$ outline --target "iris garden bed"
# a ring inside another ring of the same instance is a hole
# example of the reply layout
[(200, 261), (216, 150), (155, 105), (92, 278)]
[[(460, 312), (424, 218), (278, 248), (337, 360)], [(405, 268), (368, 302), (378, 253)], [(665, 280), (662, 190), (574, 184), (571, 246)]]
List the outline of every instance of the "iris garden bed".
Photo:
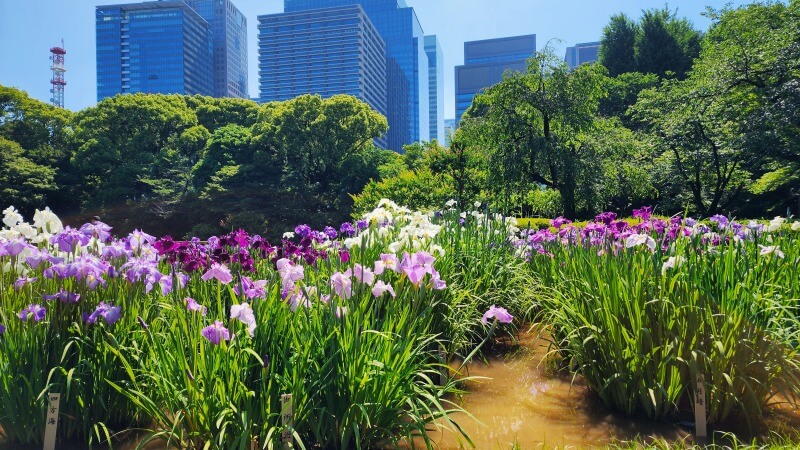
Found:
[[(800, 391), (798, 360), (800, 225), (778, 218), (766, 224), (740, 224), (718, 216), (709, 226), (686, 218), (656, 219), (644, 207), (626, 222), (608, 213), (578, 228), (559, 218), (543, 229), (519, 229), (514, 220), (480, 210), (461, 212), (449, 204), (441, 211), (425, 214), (384, 201), (356, 222), (316, 231), (302, 224), (274, 245), (241, 230), (203, 241), (153, 237), (139, 230), (117, 239), (101, 221), (67, 228), (49, 210), (37, 212), (30, 225), (11, 208), (6, 209), (0, 239), (0, 422), (6, 441), (30, 444), (43, 440), (48, 393), (61, 392), (60, 439), (102, 446), (130, 429), (146, 435), (142, 442), (182, 448), (277, 448), (283, 436), (303, 448), (386, 448), (413, 441), (429, 447), (428, 430), (441, 425), (466, 435), (450, 415), (458, 411), (464, 373), (442, 380), (439, 375), (449, 359), (468, 360), (488, 350), (497, 334), (513, 336), (516, 326), (532, 320), (550, 324), (555, 346), (552, 355), (561, 367), (581, 375), (603, 403), (622, 414), (643, 415), (655, 420), (678, 420), (691, 409), (696, 374), (706, 377), (710, 424), (721, 429), (730, 418), (741, 417), (754, 427), (776, 394), (792, 402)], [(292, 427), (281, 418), (281, 395), (292, 394)]]

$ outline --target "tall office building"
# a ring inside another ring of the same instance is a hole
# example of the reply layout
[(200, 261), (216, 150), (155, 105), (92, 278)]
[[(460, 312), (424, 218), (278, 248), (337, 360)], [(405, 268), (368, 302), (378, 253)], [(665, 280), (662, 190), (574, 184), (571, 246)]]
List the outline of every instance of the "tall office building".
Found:
[(453, 134), (455, 131), (455, 119), (445, 119), (444, 122), (444, 146), (449, 148), (452, 138)]
[(443, 55), (442, 50), (436, 35), (425, 36), (425, 50), (428, 58), (429, 76), (428, 80), (429, 86), (429, 130), (430, 140), (437, 139), (440, 143), (444, 142), (444, 98), (443, 90), (444, 86), (443, 75), (444, 68), (443, 63)]
[(396, 138), (403, 144), (421, 140), (429, 140), (429, 125), (428, 60), (425, 50), (423, 30), (413, 9), (407, 6), (404, 0), (284, 0), (284, 9), (286, 13), (297, 12), (329, 7), (338, 7), (357, 4), (361, 5), (369, 18), (382, 37), (387, 49), (388, 72), (398, 69), (402, 73), (387, 73), (387, 78), (390, 82), (388, 88), (388, 96), (390, 100), (404, 98), (404, 102), (397, 104), (405, 110), (400, 112), (401, 116), (409, 116), (407, 130), (397, 130), (397, 124), (403, 121), (391, 116), (395, 110), (390, 108), (389, 124), (390, 128), (390, 140)]
[(97, 59), (97, 101), (121, 93), (168, 93), (213, 95), (213, 73), (209, 62), (213, 55), (210, 25), (194, 10), (181, 0), (101, 6), (96, 7)]
[(536, 52), (536, 35), (527, 35), (469, 42), (464, 42), (464, 65), (455, 67), (456, 121), (457, 126), (464, 112), (469, 108), (475, 95), (484, 89), (496, 84), (502, 80), (503, 75), (507, 70), (524, 72), (527, 68), (527, 60)]
[(228, 97), (249, 98), (248, 87), (247, 23), (246, 17), (238, 10), (231, 0), (185, 0), (196, 11), (210, 24), (213, 35), (213, 55), (214, 97)]
[(572, 47), (568, 47), (566, 51), (565, 61), (571, 70), (582, 64), (598, 61), (600, 42), (590, 42), (588, 43), (579, 43)]
[(121, 93), (172, 93), (194, 95), (247, 97), (246, 19), (228, 0), (166, 0), (139, 3), (101, 6), (96, 7), (97, 101)]
[[(388, 110), (386, 69), (387, 65), (385, 44), (360, 5), (347, 6), (259, 16), (259, 81), (261, 102), (288, 100), (303, 94), (312, 93), (325, 97), (330, 97), (336, 94), (350, 94), (366, 102), (386, 117)], [(384, 147), (388, 146), (387, 137), (383, 137), (376, 143)]]

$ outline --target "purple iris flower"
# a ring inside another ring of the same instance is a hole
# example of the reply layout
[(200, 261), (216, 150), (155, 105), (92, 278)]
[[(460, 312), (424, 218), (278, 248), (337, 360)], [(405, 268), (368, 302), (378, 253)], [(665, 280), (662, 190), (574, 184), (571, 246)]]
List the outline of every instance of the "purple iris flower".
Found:
[(571, 220), (567, 219), (563, 217), (558, 217), (555, 219), (551, 220), (550, 225), (555, 228), (560, 229), (562, 226), (567, 225), (572, 223)]
[(28, 243), (22, 238), (7, 241), (1, 244), (4, 248), (3, 255), (16, 256), (28, 249), (32, 250), (36, 248)]
[(90, 237), (81, 232), (77, 229), (72, 228), (67, 225), (64, 229), (50, 238), (50, 243), (58, 245), (59, 250), (67, 253), (71, 252), (80, 245), (80, 246), (88, 244)]
[(80, 294), (74, 293), (69, 292), (62, 289), (57, 293), (50, 295), (43, 294), (42, 296), (43, 300), (48, 301), (58, 300), (59, 301), (66, 304), (75, 304), (79, 302), (80, 298)]
[(100, 242), (107, 242), (111, 237), (111, 232), (112, 227), (100, 221), (93, 221), (93, 222), (84, 224), (79, 231), (89, 237), (93, 237), (97, 238)]
[(645, 206), (633, 210), (633, 217), (639, 218), (644, 221), (648, 221), (650, 218), (653, 211), (653, 206)]
[(3, 335), (5, 333), (6, 329), (6, 327), (4, 325), (0, 324), (0, 335)]
[(368, 227), (368, 223), (366, 220), (362, 219), (363, 220), (358, 220), (356, 223), (356, 227), (359, 231)]
[(342, 223), (339, 230), (342, 235), (350, 236), (354, 236), (356, 233), (356, 231), (351, 222)]
[(237, 295), (241, 295), (249, 299), (266, 297), (266, 290), (267, 280), (258, 280), (254, 281), (247, 277), (242, 275), (240, 284), (234, 287), (234, 290)]
[(719, 229), (724, 229), (728, 224), (729, 223), (729, 219), (725, 216), (720, 214), (717, 214), (708, 219), (710, 220), (709, 221), (716, 223)]
[(323, 233), (331, 240), (332, 240), (337, 238), (338, 234), (334, 228), (329, 226), (327, 226), (323, 229)]
[(24, 276), (17, 279), (14, 284), (14, 291), (18, 291), (24, 287), (25, 285), (36, 282), (39, 279), (35, 277), (29, 278)]
[(213, 278), (219, 280), (223, 284), (227, 284), (231, 282), (233, 278), (230, 271), (226, 265), (222, 264), (214, 263), (208, 270), (201, 278), (203, 281), (207, 281)]
[(296, 226), (295, 230), (294, 230), (296, 235), (302, 238), (306, 238), (310, 236), (312, 230), (309, 226), (305, 224), (301, 224), (301, 225)]
[(46, 314), (46, 310), (43, 306), (36, 304), (31, 304), (17, 314), (19, 318), (24, 321), (28, 321), (32, 319), (36, 322), (44, 320)]
[(348, 250), (343, 248), (339, 250), (339, 256), (342, 263), (348, 263), (350, 259), (350, 255)]
[(617, 218), (617, 214), (612, 212), (605, 212), (600, 214), (595, 217), (595, 221), (598, 222), (608, 225)]
[(211, 344), (215, 345), (219, 345), (222, 340), (228, 341), (231, 338), (229, 330), (227, 329), (221, 321), (215, 321), (214, 324), (208, 326), (204, 328), (201, 332), (202, 336), (206, 338)]
[(206, 316), (207, 312), (207, 307), (203, 306), (198, 303), (191, 297), (187, 297), (183, 300), (185, 301), (187, 310), (195, 312), (201, 312), (202, 316)]
[(88, 315), (84, 314), (84, 321), (88, 324), (95, 324), (98, 318), (102, 317), (108, 325), (112, 325), (118, 321), (121, 317), (121, 306), (115, 306), (101, 302), (97, 307), (94, 312)]
[(505, 308), (492, 305), (486, 312), (483, 316), (481, 320), (482, 324), (487, 324), (489, 319), (494, 318), (500, 323), (510, 323), (513, 321), (513, 317)]

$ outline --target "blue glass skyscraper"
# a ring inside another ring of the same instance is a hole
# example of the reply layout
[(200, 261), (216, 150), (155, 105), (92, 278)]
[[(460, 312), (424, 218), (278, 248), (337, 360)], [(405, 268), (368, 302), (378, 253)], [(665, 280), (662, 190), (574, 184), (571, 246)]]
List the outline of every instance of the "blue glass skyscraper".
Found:
[(456, 105), (456, 128), (463, 114), (469, 108), (475, 95), (484, 89), (500, 82), (506, 70), (523, 72), (527, 69), (527, 60), (536, 52), (536, 35), (524, 35), (519, 36), (468, 42), (464, 42), (464, 65), (455, 67)]
[(428, 58), (429, 76), (429, 126), (430, 140), (437, 139), (439, 143), (443, 143), (445, 138), (444, 133), (444, 103), (443, 56), (442, 50), (436, 35), (425, 36), (425, 50)]
[[(284, 12), (297, 12), (321, 8), (343, 6), (357, 4), (361, 5), (385, 42), (389, 61), (388, 72), (400, 68), (401, 74), (386, 73), (389, 80), (389, 100), (404, 96), (406, 100), (401, 103), (407, 105), (400, 114), (409, 116), (407, 135), (399, 137), (404, 144), (421, 140), (429, 140), (429, 127), (428, 60), (425, 50), (423, 30), (413, 9), (408, 7), (404, 0), (284, 0)], [(389, 116), (390, 136), (399, 132), (396, 124), (403, 120), (392, 117), (394, 110), (390, 108)], [(402, 85), (403, 81), (409, 84)]]
[(164, 0), (130, 4), (98, 6), (96, 10), (98, 100), (121, 93), (160, 93), (197, 94), (220, 97), (237, 97), (248, 98), (246, 19), (230, 0)]
[[(259, 81), (261, 102), (288, 100), (303, 94), (318, 94), (324, 98), (338, 94), (354, 95), (367, 103), (386, 117), (389, 107), (387, 96), (386, 49), (384, 42), (360, 5), (347, 6), (259, 16)], [(375, 142), (385, 148), (389, 145), (387, 135)]]
[(213, 95), (213, 73), (211, 69), (212, 41), (210, 26), (198, 13), (181, 0), (120, 5), (100, 6), (96, 7), (97, 59), (98, 100), (121, 93), (168, 93)]
[(185, 0), (194, 9), (210, 24), (213, 35), (213, 51), (214, 97), (230, 97), (249, 98), (248, 91), (247, 36), (247, 21), (245, 17), (230, 0)]
[(582, 64), (596, 62), (599, 56), (599, 52), (600, 42), (590, 42), (586, 43), (580, 43), (566, 49), (565, 61), (571, 70)]

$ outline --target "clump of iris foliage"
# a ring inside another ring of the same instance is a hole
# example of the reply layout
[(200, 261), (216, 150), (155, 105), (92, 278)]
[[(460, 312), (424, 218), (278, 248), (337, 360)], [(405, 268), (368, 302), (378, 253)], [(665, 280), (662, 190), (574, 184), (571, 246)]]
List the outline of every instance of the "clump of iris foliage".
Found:
[(526, 232), (516, 241), (519, 254), (530, 262), (531, 267), (548, 291), (540, 307), (552, 330), (558, 352), (581, 374), (606, 405), (628, 414), (663, 419), (692, 411), (698, 374), (705, 379), (709, 423), (717, 425), (734, 415), (741, 415), (751, 424), (760, 419), (766, 405), (780, 393), (782, 399), (796, 402), (800, 389), (799, 331), (800, 273), (800, 223), (777, 218), (767, 224), (755, 222), (740, 223), (723, 216), (715, 216), (705, 223), (678, 216), (665, 220), (651, 217), (651, 207), (633, 211), (639, 222), (633, 225), (607, 212), (579, 229), (563, 218), (553, 220), (551, 228)]
[[(534, 304), (533, 278), (508, 244), (508, 235), (516, 231), (512, 220), (479, 212), (461, 213), (452, 208), (435, 214), (413, 211), (385, 200), (359, 221), (317, 231), (301, 224), (275, 245), (242, 230), (206, 240), (177, 241), (168, 236), (159, 239), (138, 230), (125, 237), (115, 238), (108, 226), (98, 221), (75, 228), (66, 226), (49, 210), (37, 211), (29, 225), (12, 207), (5, 210), (0, 240), (0, 425), (7, 440), (22, 443), (42, 442), (48, 393), (62, 393), (59, 438), (103, 445), (126, 430), (145, 430), (143, 445), (155, 440), (177, 448), (271, 449), (288, 430), (297, 447), (334, 449), (387, 447), (416, 438), (431, 447), (425, 431), (435, 426), (459, 427), (448, 415), (461, 409), (451, 401), (459, 391), (457, 379), (442, 379), (444, 356), (469, 357), (496, 329), (513, 332), (512, 315), (498, 304), (502, 304), (522, 322)], [(281, 419), (281, 394), (293, 394), (293, 427), (286, 429)]]

